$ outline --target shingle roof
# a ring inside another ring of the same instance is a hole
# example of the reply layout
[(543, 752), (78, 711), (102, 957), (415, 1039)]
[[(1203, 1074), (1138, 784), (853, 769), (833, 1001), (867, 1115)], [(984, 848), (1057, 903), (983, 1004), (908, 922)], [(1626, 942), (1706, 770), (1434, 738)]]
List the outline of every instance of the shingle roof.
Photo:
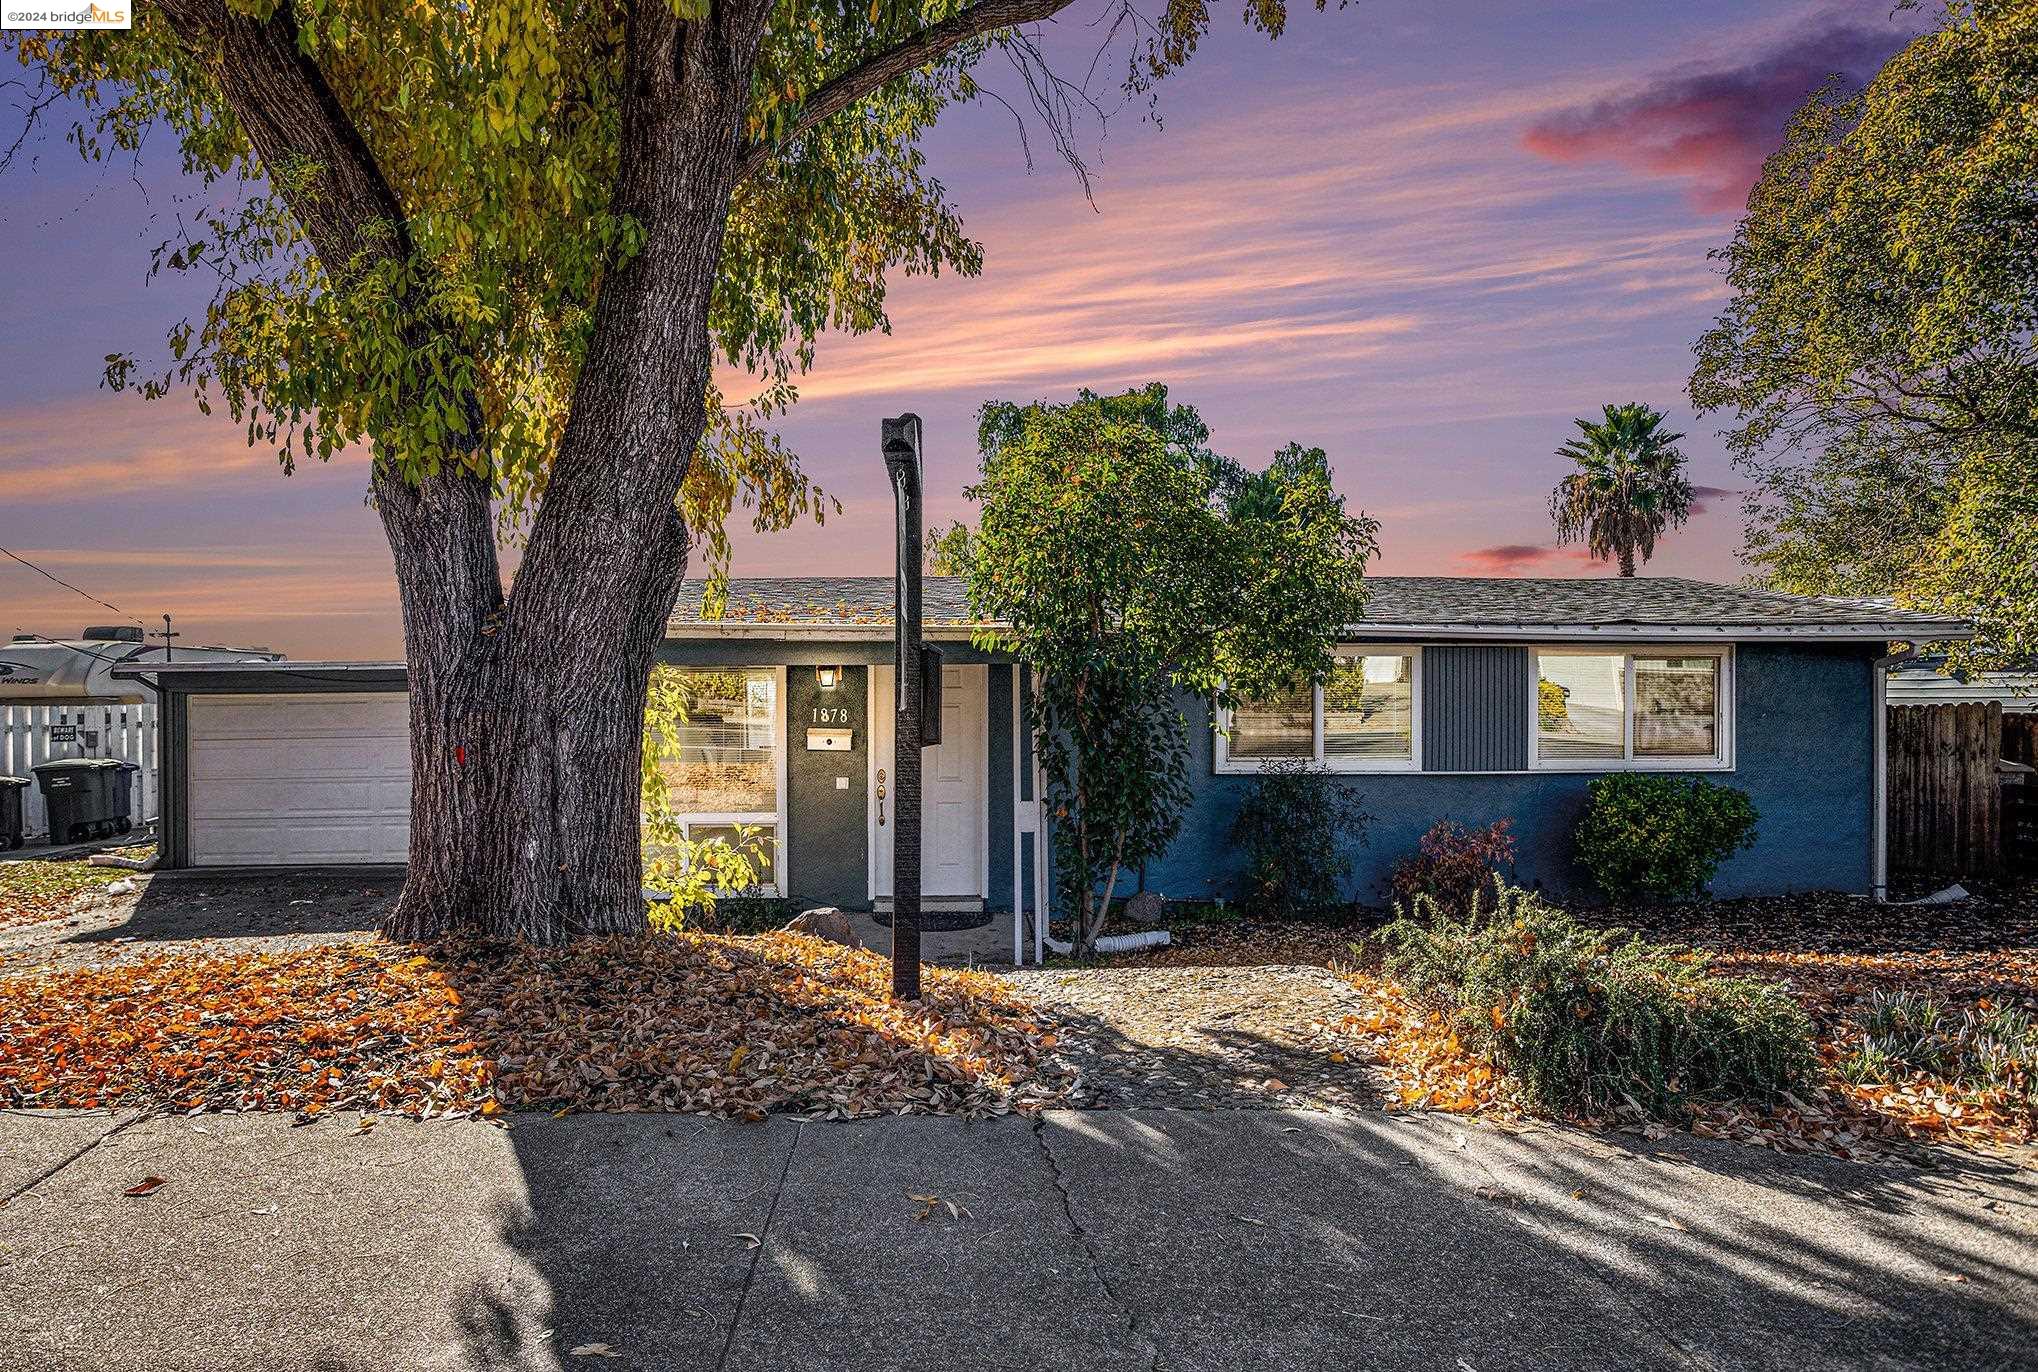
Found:
[[(1971, 633), (1971, 626), (1955, 618), (1897, 609), (1886, 601), (1803, 596), (1668, 577), (1568, 579), (1550, 578), (1369, 577), (1370, 596), (1365, 619), (1353, 630), (1567, 630), (1670, 629), (1775, 633), (1857, 633), (1859, 637), (1958, 638)], [(745, 626), (868, 628), (892, 623), (893, 581), (888, 576), (732, 579), (725, 616), (717, 623), (701, 616), (702, 580), (685, 581), (669, 627), (698, 634), (720, 627), (739, 633)], [(957, 626), (971, 623), (960, 578), (927, 577), (922, 588), (926, 620), (932, 626)]]

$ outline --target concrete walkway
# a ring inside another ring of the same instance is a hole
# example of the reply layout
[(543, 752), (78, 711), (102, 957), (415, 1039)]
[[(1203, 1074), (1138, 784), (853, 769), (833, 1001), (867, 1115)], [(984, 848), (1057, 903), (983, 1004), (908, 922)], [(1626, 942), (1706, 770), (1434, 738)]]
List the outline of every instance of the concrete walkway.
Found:
[[(295, 1128), (282, 1116), (133, 1119), (94, 1114), (0, 1116), (0, 1346), (9, 1369), (230, 1368), (325, 1369), (1267, 1369), (1834, 1368), (2002, 1368), (2038, 1366), (2038, 1200), (2031, 1175), (1948, 1153), (1929, 1171), (1791, 1158), (1687, 1139), (1646, 1147), (1550, 1130), (1518, 1135), (1436, 1119), (1249, 1112), (1099, 1112), (977, 1123), (931, 1119), (741, 1126), (674, 1116), (519, 1117), (512, 1125), (336, 1121)], [(146, 1197), (122, 1193), (151, 1175), (168, 1181)]]

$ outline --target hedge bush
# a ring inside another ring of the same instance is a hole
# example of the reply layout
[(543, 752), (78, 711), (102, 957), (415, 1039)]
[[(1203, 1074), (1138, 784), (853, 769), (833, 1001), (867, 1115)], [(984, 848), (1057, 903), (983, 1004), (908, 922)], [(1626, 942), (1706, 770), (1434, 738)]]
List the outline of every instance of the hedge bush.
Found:
[(1343, 904), (1342, 885), (1351, 872), (1350, 843), (1363, 843), (1371, 821), (1356, 787), (1338, 776), (1300, 762), (1276, 762), (1259, 775), (1245, 797), (1229, 833), (1246, 858), (1246, 901), (1256, 914), (1285, 916), (1323, 910)]
[(1679, 1117), (1698, 1098), (1768, 1101), (1812, 1081), (1816, 1064), (1809, 1018), (1778, 984), (1715, 974), (1706, 957), (1647, 942), (1628, 930), (1590, 928), (1524, 891), (1498, 883), (1490, 911), (1460, 918), (1422, 896), (1380, 932), (1386, 970), (1412, 998), (1449, 1021), (1459, 1040), (1545, 1110), (1592, 1116), (1612, 1115), (1628, 1107), (1656, 1117)]
[(1609, 899), (1679, 900), (1703, 892), (1724, 860), (1754, 842), (1758, 812), (1745, 792), (1698, 778), (1658, 774), (1616, 773), (1596, 778), (1589, 787), (1587, 808), (1576, 833), (1577, 858)]

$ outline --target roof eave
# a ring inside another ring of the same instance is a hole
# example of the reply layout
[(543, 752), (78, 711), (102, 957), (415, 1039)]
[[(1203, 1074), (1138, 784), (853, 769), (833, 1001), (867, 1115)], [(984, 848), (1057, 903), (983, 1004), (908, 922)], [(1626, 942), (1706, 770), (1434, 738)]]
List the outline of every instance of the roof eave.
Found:
[[(1581, 624), (1417, 622), (1359, 622), (1344, 630), (1345, 639), (1382, 637), (1436, 640), (1579, 641), (1677, 640), (1719, 641), (1789, 639), (1937, 642), (1963, 641), (1974, 637), (1974, 627), (1965, 623), (1869, 622), (1840, 624), (1674, 625), (1641, 623)], [(890, 624), (724, 621), (667, 627), (668, 640), (756, 639), (761, 640), (823, 639), (845, 641), (890, 641), (895, 635)], [(936, 625), (924, 630), (929, 639), (968, 642), (978, 630), (1008, 627), (998, 623), (975, 625)]]
[[(887, 624), (840, 624), (824, 622), (775, 622), (724, 621), (667, 626), (667, 640), (713, 640), (737, 638), (770, 640), (785, 639), (821, 639), (843, 641), (890, 641), (895, 637), (894, 626)], [(1003, 627), (998, 625), (944, 625), (925, 626), (923, 633), (926, 638), (944, 641), (969, 641), (978, 629)]]
[(1682, 640), (1720, 641), (1794, 639), (1937, 642), (1962, 641), (1974, 637), (1974, 628), (1968, 624), (1870, 623), (1832, 624), (1712, 625), (1628, 623), (1601, 624), (1457, 623), (1400, 623), (1364, 622), (1347, 627), (1349, 637), (1498, 640), (1573, 641)]

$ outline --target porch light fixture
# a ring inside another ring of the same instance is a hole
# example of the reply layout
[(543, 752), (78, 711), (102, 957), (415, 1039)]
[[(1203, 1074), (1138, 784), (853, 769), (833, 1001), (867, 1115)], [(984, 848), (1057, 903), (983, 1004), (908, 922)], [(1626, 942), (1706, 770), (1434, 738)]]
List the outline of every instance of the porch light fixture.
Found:
[(815, 669), (818, 688), (822, 690), (832, 691), (838, 688), (842, 679), (842, 669), (838, 666), (820, 666)]

